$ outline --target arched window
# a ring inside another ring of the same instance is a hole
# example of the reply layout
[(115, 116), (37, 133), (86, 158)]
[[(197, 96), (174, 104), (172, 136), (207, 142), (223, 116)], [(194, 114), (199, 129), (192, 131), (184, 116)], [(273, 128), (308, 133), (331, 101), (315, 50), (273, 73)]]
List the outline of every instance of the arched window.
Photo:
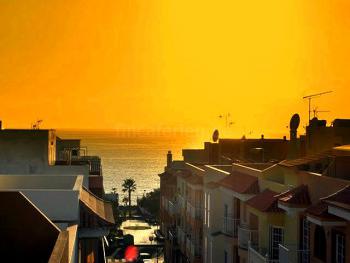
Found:
[(326, 243), (326, 239), (325, 232), (323, 228), (324, 227), (316, 226), (315, 230), (314, 241), (314, 256), (321, 260), (326, 261), (326, 248), (327, 250)]

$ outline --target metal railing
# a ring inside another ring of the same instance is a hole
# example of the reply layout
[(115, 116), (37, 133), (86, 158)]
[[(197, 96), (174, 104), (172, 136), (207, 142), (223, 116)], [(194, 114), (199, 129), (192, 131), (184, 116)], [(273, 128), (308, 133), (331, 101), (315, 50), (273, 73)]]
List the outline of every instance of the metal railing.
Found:
[(239, 219), (235, 219), (230, 217), (223, 217), (223, 219), (222, 232), (227, 235), (234, 237), (237, 237), (238, 233), (238, 226), (240, 221)]
[(238, 243), (239, 247), (246, 249), (248, 249), (249, 242), (252, 245), (257, 245), (258, 243), (258, 231), (253, 229), (250, 229), (248, 226), (244, 225), (240, 225), (237, 227), (238, 233)]
[(191, 255), (191, 248), (192, 244), (190, 239), (187, 237), (186, 240), (186, 250), (187, 254), (186, 252), (187, 255)]
[(279, 258), (281, 263), (287, 262), (290, 263), (307, 263), (310, 261), (309, 258), (309, 250), (305, 250), (299, 249), (297, 245), (285, 245), (279, 244)]
[(187, 201), (186, 206), (186, 212), (189, 216), (191, 213), (192, 206), (189, 201)]
[(188, 209), (187, 211), (191, 216), (193, 219), (200, 219), (198, 220), (202, 219), (202, 207), (198, 206), (193, 206), (191, 203), (187, 202), (187, 209)]
[[(258, 248), (260, 247), (250, 245), (250, 243), (249, 242), (248, 249), (248, 263), (283, 263), (285, 262), (278, 259), (270, 259), (267, 252), (268, 250), (264, 248)], [(287, 261), (284, 263), (289, 263), (289, 261)]]
[(174, 215), (177, 211), (175, 203), (169, 200), (168, 203), (168, 211), (170, 215)]
[(185, 207), (185, 200), (183, 196), (179, 195), (178, 194), (177, 199), (178, 203), (177, 201), (178, 206), (180, 209)]
[(176, 239), (176, 231), (175, 233), (173, 229), (169, 229), (168, 232), (168, 237), (170, 241), (175, 241)]
[(180, 246), (182, 246), (184, 244), (185, 240), (185, 232), (180, 228), (182, 227), (177, 226), (177, 239)]

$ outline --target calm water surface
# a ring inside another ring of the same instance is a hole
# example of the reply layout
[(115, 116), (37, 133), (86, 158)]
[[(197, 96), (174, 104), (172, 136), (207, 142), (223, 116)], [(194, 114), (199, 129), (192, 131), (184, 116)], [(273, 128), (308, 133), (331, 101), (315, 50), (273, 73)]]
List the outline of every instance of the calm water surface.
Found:
[(178, 134), (170, 133), (164, 134), (159, 134), (143, 132), (136, 132), (96, 131), (58, 131), (57, 136), (64, 138), (80, 138), (82, 146), (86, 146), (88, 150), (88, 155), (96, 155), (100, 156), (102, 160), (105, 192), (109, 192), (115, 186), (118, 192), (123, 196), (121, 184), (123, 179), (131, 177), (135, 179), (137, 186), (136, 192), (132, 198), (134, 203), (136, 199), (136, 195), (142, 196), (144, 191), (148, 192), (155, 188), (159, 188), (159, 179), (158, 174), (162, 172), (166, 163), (166, 155), (168, 150), (172, 150), (175, 159), (181, 158), (181, 150), (184, 148), (191, 148), (200, 145), (196, 140), (194, 134)]

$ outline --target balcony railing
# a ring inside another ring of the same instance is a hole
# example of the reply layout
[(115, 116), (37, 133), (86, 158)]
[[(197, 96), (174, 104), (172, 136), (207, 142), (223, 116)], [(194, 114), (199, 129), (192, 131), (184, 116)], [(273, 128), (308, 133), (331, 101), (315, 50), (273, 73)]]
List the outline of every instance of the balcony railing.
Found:
[(186, 210), (187, 215), (190, 215), (191, 213), (192, 206), (189, 201), (187, 201)]
[(247, 226), (243, 225), (239, 225), (237, 228), (238, 232), (238, 241), (239, 247), (246, 249), (248, 249), (248, 244), (257, 245), (258, 243), (258, 231), (253, 229), (251, 229)]
[(177, 202), (179, 209), (181, 209), (185, 207), (185, 200), (183, 196), (179, 195), (177, 197), (177, 201), (179, 202)]
[[(255, 246), (251, 246), (249, 242), (248, 253), (248, 262), (251, 263), (280, 263), (278, 262), (284, 263), (285, 261), (279, 261), (281, 260), (275, 259), (270, 259), (268, 256), (267, 249), (261, 248), (259, 248)], [(287, 262), (289, 263), (289, 261), (286, 261)]]
[(184, 244), (185, 240), (185, 234), (183, 230), (178, 226), (177, 227), (177, 239), (180, 246), (182, 246)]
[(169, 214), (173, 216), (177, 211), (175, 203), (169, 200), (168, 203), (168, 210)]
[(168, 231), (168, 237), (170, 241), (175, 242), (176, 242), (177, 238), (176, 236), (176, 232), (174, 228), (170, 228)]
[(193, 219), (198, 219), (198, 220), (202, 219), (202, 208), (199, 206), (193, 206), (191, 203), (187, 202), (187, 213), (189, 213)]
[(230, 217), (223, 217), (223, 219), (222, 232), (227, 235), (234, 237), (237, 237), (238, 233), (238, 231), (239, 219), (235, 219)]
[(202, 210), (204, 210), (200, 207), (195, 207), (194, 211), (193, 212), (192, 217), (199, 220), (202, 219)]
[(168, 199), (165, 197), (163, 197), (163, 207), (166, 212), (168, 212)]
[(298, 246), (296, 245), (283, 245), (279, 244), (279, 258), (281, 263), (285, 262), (294, 263), (307, 263), (310, 261), (309, 258), (309, 252), (308, 250), (304, 250), (298, 249)]
[(187, 236), (186, 241), (186, 249), (187, 255), (191, 255), (191, 249), (192, 245), (191, 241)]

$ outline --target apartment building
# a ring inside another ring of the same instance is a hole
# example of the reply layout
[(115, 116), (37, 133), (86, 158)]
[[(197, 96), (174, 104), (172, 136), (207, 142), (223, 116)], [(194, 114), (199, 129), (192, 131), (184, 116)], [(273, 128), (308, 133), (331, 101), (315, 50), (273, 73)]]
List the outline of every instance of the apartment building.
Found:
[(90, 156), (86, 155), (87, 151), (86, 147), (80, 147), (80, 140), (67, 140), (58, 138), (55, 130), (40, 130), (18, 129), (0, 129), (0, 173), (7, 174), (44, 174), (48, 175), (67, 174), (67, 175), (78, 174), (84, 175), (83, 181), (83, 185), (99, 197), (103, 197), (104, 193), (103, 184), (102, 166), (100, 157), (96, 156)]
[[(79, 175), (74, 176), (62, 175), (0, 175), (0, 196), (9, 198), (0, 204), (0, 212), (2, 220), (1, 233), (9, 239), (2, 239), (1, 250), (2, 257), (14, 261), (51, 262), (100, 262), (104, 260), (104, 249), (105, 243), (103, 237), (108, 234), (109, 230), (114, 224), (114, 218), (111, 204), (99, 199), (82, 186), (83, 177)], [(32, 241), (32, 236), (38, 243), (38, 248)], [(30, 253), (23, 253), (31, 249)], [(27, 243), (28, 247), (24, 247)]]
[[(114, 217), (111, 203), (100, 198), (104, 193), (103, 186), (101, 161), (99, 157), (86, 156), (80, 149), (80, 140), (65, 141), (60, 139), (58, 144), (55, 130), (0, 130), (0, 196), (5, 201), (0, 204), (1, 232), (5, 238), (1, 244), (0, 251), (6, 262), (15, 261), (48, 262), (105, 262), (104, 247), (107, 243), (104, 237), (109, 233), (109, 229), (114, 226)], [(70, 152), (68, 160), (57, 160), (57, 156), (62, 153), (57, 144), (64, 145), (63, 152)]]
[[(164, 173), (172, 173), (171, 184), (161, 183), (161, 195), (170, 194), (167, 209), (172, 208), (171, 232), (171, 240), (166, 243), (175, 256), (168, 262), (194, 262), (190, 252), (193, 241), (196, 245), (198, 240), (202, 240), (201, 249), (201, 257), (195, 257), (203, 262), (279, 263), (338, 262), (350, 262), (348, 223), (349, 210), (348, 199), (350, 180), (350, 146), (343, 144), (348, 142), (349, 120), (337, 120), (330, 126), (326, 126), (326, 122), (313, 119), (307, 128), (307, 133), (298, 138), (296, 129), (291, 130), (291, 140), (281, 139), (265, 139), (262, 135), (261, 139), (220, 139), (218, 143), (206, 143), (203, 149), (183, 150), (184, 161), (169, 161)], [(188, 215), (193, 213), (198, 205), (196, 200), (200, 200), (202, 228), (202, 235), (197, 235), (193, 229), (194, 223)], [(171, 254), (166, 251), (166, 259)]]

